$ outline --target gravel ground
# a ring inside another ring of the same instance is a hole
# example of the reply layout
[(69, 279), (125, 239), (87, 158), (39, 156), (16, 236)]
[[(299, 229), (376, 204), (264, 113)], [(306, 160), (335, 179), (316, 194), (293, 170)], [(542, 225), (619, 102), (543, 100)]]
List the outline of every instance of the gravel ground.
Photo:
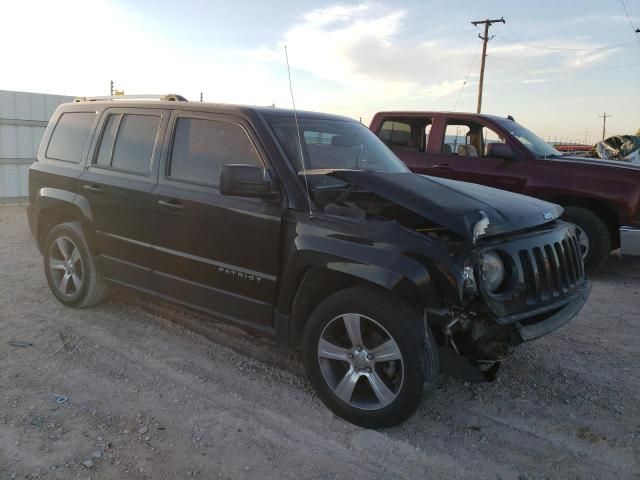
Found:
[[(87, 310), (66, 309), (50, 295), (42, 270), (42, 260), (30, 237), (23, 206), (0, 206), (0, 478), (125, 479), (227, 478), (232, 479), (369, 479), (422, 478), (537, 479), (640, 478), (640, 262), (614, 259), (596, 279), (590, 300), (577, 318), (562, 330), (521, 348), (504, 364), (496, 382), (476, 385), (449, 378), (404, 425), (383, 431), (369, 431), (350, 425), (330, 413), (315, 396), (303, 376), (299, 358), (270, 341), (189, 312), (121, 290), (114, 291), (103, 305)], [(32, 342), (28, 347), (10, 346), (11, 339)], [(68, 401), (58, 404), (55, 395), (64, 395)]]

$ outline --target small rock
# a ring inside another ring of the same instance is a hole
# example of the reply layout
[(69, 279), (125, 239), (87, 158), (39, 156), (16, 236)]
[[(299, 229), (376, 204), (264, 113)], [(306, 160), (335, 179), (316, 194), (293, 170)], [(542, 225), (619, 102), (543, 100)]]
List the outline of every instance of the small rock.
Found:
[(138, 430), (139, 435), (140, 434), (144, 434), (148, 432), (148, 428), (146, 426), (144, 426), (142, 427)]
[(94, 467), (94, 463), (90, 460), (87, 460), (82, 463), (83, 467), (84, 466), (88, 469), (90, 469)]
[(98, 459), (102, 458), (102, 452), (99, 450), (94, 450), (96, 451), (92, 452), (92, 458), (94, 459)]
[(151, 440), (151, 436), (148, 435), (144, 437), (145, 442), (149, 442)]
[(250, 469), (250, 467), (249, 466), (245, 466), (244, 469), (245, 471), (249, 471)]
[(130, 432), (130, 430), (126, 429), (124, 430), (123, 431), (124, 434), (129, 434)]

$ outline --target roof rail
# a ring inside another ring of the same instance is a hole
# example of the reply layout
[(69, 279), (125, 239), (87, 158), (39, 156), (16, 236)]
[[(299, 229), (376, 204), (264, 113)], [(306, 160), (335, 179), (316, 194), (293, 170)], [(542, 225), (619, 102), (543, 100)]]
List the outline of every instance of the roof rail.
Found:
[(115, 95), (107, 96), (85, 97), (78, 97), (74, 98), (73, 102), (83, 102), (102, 101), (125, 100), (149, 100), (172, 101), (188, 101), (185, 97), (177, 94), (167, 94), (165, 95)]

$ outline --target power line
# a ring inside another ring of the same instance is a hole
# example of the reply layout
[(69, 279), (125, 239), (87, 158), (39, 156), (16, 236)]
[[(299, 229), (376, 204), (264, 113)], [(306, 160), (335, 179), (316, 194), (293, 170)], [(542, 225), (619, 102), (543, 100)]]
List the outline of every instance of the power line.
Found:
[[(632, 30), (635, 34), (640, 33), (640, 28), (639, 28), (632, 22), (628, 9), (624, 0), (620, 0), (621, 3), (630, 26), (631, 26)], [(636, 40), (640, 43), (640, 37), (636, 36), (635, 35)]]
[(640, 63), (621, 64), (613, 65), (603, 65), (590, 67), (586, 66), (584, 67), (580, 66), (572, 67), (562, 67), (544, 66), (525, 63), (519, 60), (514, 60), (498, 55), (493, 54), (491, 57), (500, 61), (508, 62), (521, 65), (528, 68), (542, 70), (545, 74), (567, 72), (582, 70), (593, 70), (604, 69), (623, 68), (640, 66)]
[(479, 44), (472, 58), (472, 60), (465, 78), (460, 90), (456, 101), (453, 110), (455, 112), (463, 91), (466, 85), (477, 56), (478, 53), (480, 49), (480, 44)]
[(618, 48), (623, 48), (635, 45), (635, 42), (631, 42), (588, 48), (573, 48), (557, 47), (535, 44), (528, 43), (519, 41), (502, 36), (496, 36), (497, 40), (521, 45), (536, 48), (557, 51), (585, 52)]
[(484, 74), (486, 59), (487, 54), (486, 53), (488, 40), (490, 38), (488, 34), (490, 26), (494, 23), (506, 23), (503, 17), (499, 19), (494, 19), (492, 20), (488, 19), (481, 21), (474, 21), (470, 22), (475, 26), (484, 25), (484, 35), (478, 34), (479, 38), (483, 40), (483, 49), (482, 54), (480, 75), (477, 108), (477, 114), (481, 113), (482, 98), (484, 78)]

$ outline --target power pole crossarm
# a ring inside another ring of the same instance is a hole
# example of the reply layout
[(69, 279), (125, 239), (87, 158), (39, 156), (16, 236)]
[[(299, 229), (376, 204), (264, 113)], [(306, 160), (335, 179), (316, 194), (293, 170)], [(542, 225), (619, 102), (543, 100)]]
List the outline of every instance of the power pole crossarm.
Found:
[(611, 117), (611, 114), (607, 115), (606, 112), (603, 112), (603, 115), (599, 115), (600, 118), (603, 118), (603, 123), (602, 140), (605, 140), (606, 132), (606, 119), (609, 117)]
[(484, 25), (484, 35), (478, 34), (479, 38), (483, 40), (483, 48), (481, 62), (481, 67), (479, 85), (478, 99), (477, 106), (477, 114), (481, 113), (482, 99), (484, 77), (485, 63), (486, 57), (487, 45), (489, 38), (488, 31), (489, 33), (489, 27), (494, 23), (506, 23), (503, 17), (499, 19), (488, 19), (480, 21), (474, 21), (470, 22), (475, 26)]

